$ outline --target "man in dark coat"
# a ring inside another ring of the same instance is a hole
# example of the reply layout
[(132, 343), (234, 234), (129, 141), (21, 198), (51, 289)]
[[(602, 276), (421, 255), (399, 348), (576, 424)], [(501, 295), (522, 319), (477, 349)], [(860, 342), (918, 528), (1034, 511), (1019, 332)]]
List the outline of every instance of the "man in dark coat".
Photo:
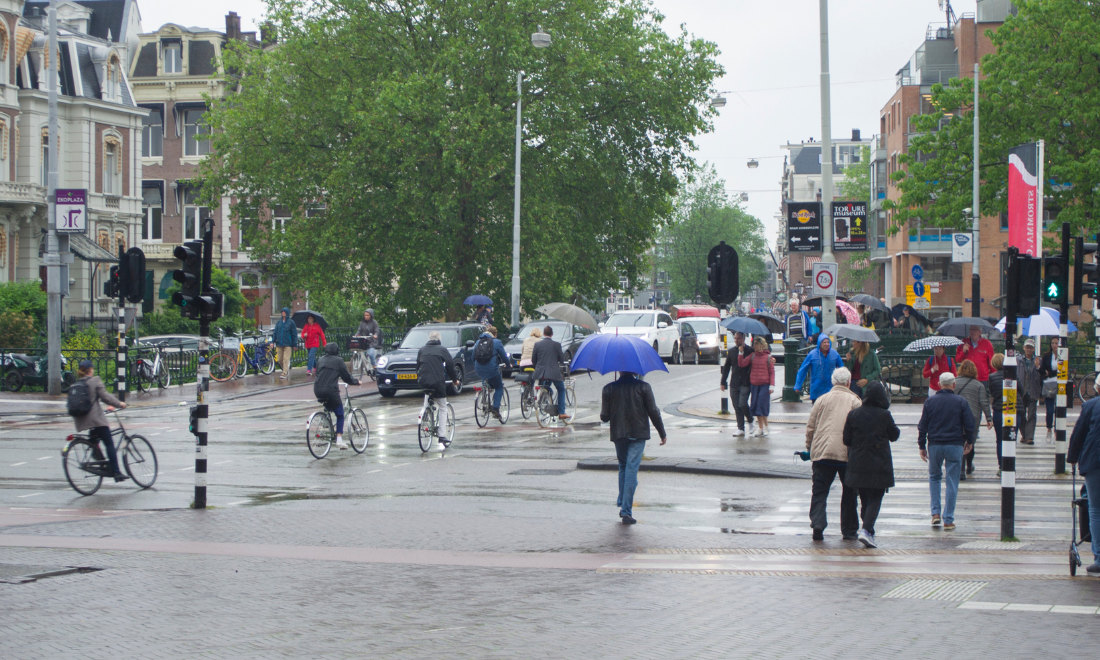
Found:
[(749, 398), (751, 391), (751, 385), (749, 381), (751, 366), (742, 368), (738, 365), (738, 357), (746, 355), (752, 352), (752, 348), (745, 345), (745, 334), (737, 331), (734, 335), (735, 346), (727, 352), (726, 362), (722, 365), (720, 387), (723, 392), (727, 390), (727, 380), (728, 378), (730, 398), (735, 410), (737, 421), (737, 430), (732, 435), (737, 436), (746, 436), (746, 419), (748, 426), (748, 435), (753, 435), (753, 419), (749, 406)]
[(843, 432), (843, 442), (848, 448), (848, 460), (845, 482), (848, 486), (857, 490), (861, 505), (862, 528), (856, 536), (866, 547), (875, 548), (874, 527), (886, 490), (894, 486), (891, 448), (890, 443), (899, 439), (900, 431), (889, 412), (890, 398), (880, 381), (874, 380), (865, 385), (863, 405), (849, 412)]
[(336, 416), (336, 446), (341, 449), (346, 449), (347, 445), (343, 438), (344, 409), (337, 382), (342, 380), (349, 385), (359, 385), (359, 381), (353, 378), (348, 371), (343, 358), (339, 356), (339, 348), (336, 343), (331, 342), (324, 347), (326, 355), (319, 360), (316, 366), (314, 386), (314, 394), (318, 401), (324, 404), (325, 408), (334, 412)]
[[(955, 393), (955, 376), (950, 373), (944, 373), (939, 376), (940, 390), (925, 401), (918, 427), (918, 443), (921, 459), (928, 462), (932, 520), (933, 527), (943, 524), (944, 530), (950, 531), (955, 529), (954, 514), (963, 457), (972, 450), (977, 433), (977, 424), (966, 400)], [(946, 500), (941, 510), (941, 484), (946, 478)]]
[(447, 397), (447, 383), (452, 382), (456, 390), (460, 385), (454, 365), (453, 358), (449, 350), (441, 345), (441, 334), (437, 331), (430, 331), (427, 343), (419, 349), (417, 356), (417, 373), (418, 385), (426, 391), (418, 422), (422, 419), (429, 402), (429, 395), (435, 400), (439, 411), (438, 428), (438, 442), (445, 448), (450, 444), (446, 434), (448, 402)]
[(564, 382), (560, 364), (567, 361), (560, 344), (553, 339), (553, 326), (547, 325), (543, 330), (543, 339), (536, 343), (533, 349), (531, 358), (534, 369), (533, 380), (546, 386), (547, 381), (552, 382), (557, 391), (558, 409), (558, 418), (563, 421), (569, 420), (566, 414), (566, 400)]
[(637, 521), (632, 516), (632, 505), (637, 483), (637, 474), (643, 455), (646, 441), (650, 438), (650, 421), (656, 429), (660, 438), (660, 444), (664, 445), (667, 439), (660, 412), (655, 403), (652, 389), (649, 384), (637, 378), (633, 373), (623, 372), (619, 379), (605, 386), (602, 391), (601, 421), (610, 423), (610, 438), (615, 445), (619, 468), (619, 492), (617, 503), (620, 508), (620, 517), (623, 524), (633, 524)]

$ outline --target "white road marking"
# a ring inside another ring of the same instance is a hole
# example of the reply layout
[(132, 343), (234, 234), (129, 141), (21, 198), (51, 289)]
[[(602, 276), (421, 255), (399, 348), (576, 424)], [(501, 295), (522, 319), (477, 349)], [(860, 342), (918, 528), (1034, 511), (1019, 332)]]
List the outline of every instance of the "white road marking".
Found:
[(19, 498), (27, 498), (36, 496), (44, 494), (44, 492), (39, 492), (35, 493), (17, 496)]
[(230, 506), (235, 506), (249, 502), (249, 500), (239, 500), (241, 501), (237, 501), (226, 504), (225, 506), (229, 507)]
[(45, 457), (40, 457), (34, 460), (47, 460), (54, 457), (50, 456), (43, 456)]
[(19, 466), (23, 465), (27, 463), (25, 460), (24, 462), (20, 462), (13, 464), (9, 465), (12, 467)]
[(190, 467), (188, 467), (182, 468), (176, 471), (190, 471), (195, 469), (194, 465)]
[(383, 471), (381, 469), (377, 469), (375, 470), (369, 471), (365, 474), (370, 474), (379, 472)]

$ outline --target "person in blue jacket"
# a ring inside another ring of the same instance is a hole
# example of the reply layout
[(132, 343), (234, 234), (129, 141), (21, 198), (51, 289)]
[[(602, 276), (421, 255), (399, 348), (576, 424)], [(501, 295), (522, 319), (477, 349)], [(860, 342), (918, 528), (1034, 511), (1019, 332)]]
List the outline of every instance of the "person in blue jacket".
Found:
[(499, 411), (504, 391), (504, 386), (499, 365), (512, 366), (512, 361), (503, 347), (502, 343), (497, 337), (497, 330), (493, 325), (488, 325), (480, 336), (472, 352), (475, 364), (475, 373), (481, 378), (486, 381), (493, 390), (493, 398), (491, 415), (503, 423), (503, 419)]
[(796, 375), (794, 386), (796, 390), (800, 390), (807, 374), (810, 378), (810, 394), (811, 402), (815, 402), (817, 398), (829, 392), (832, 387), (831, 377), (834, 370), (844, 366), (841, 357), (831, 346), (831, 341), (827, 335), (822, 334), (818, 342), (818, 350), (811, 351), (803, 361)]

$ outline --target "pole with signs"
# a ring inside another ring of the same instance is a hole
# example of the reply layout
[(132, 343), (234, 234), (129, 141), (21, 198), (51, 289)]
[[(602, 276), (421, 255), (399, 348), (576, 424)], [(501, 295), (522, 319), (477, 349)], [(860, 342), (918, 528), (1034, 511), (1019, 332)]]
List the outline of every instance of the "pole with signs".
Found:
[(973, 154), (972, 207), (971, 211), (973, 239), (972, 276), (972, 316), (976, 318), (980, 317), (981, 287), (979, 266), (980, 220), (980, 177), (979, 120), (979, 78), (980, 64), (974, 63), (974, 105), (973, 128)]
[[(835, 263), (835, 258), (831, 246), (833, 234), (832, 206), (833, 196), (833, 149), (831, 137), (831, 92), (829, 56), (828, 0), (819, 0), (820, 50), (820, 86), (822, 137), (821, 150), (822, 207), (825, 211), (823, 221), (823, 237), (827, 240), (822, 246), (822, 263)], [(835, 294), (822, 297), (821, 304), (822, 322), (824, 327), (829, 327), (836, 323), (836, 303)]]
[(1017, 361), (1014, 348), (1014, 341), (1016, 330), (1017, 301), (1019, 292), (1019, 283), (1018, 248), (1009, 247), (1008, 295), (1006, 302), (1005, 349), (1003, 388), (1002, 393), (1002, 413), (1003, 423), (1001, 445), (1001, 541), (1013, 540), (1014, 536), (1015, 477), (1017, 397)]

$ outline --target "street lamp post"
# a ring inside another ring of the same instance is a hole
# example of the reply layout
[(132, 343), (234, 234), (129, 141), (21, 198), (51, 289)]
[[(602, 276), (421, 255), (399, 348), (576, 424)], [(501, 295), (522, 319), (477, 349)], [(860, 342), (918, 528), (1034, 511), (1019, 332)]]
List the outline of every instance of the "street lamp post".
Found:
[[(836, 263), (832, 250), (833, 224), (831, 203), (833, 198), (833, 166), (831, 132), (831, 115), (828, 28), (828, 0), (820, 0), (820, 56), (821, 74), (820, 82), (822, 137), (821, 147), (822, 151), (821, 163), (822, 183), (822, 263)], [(823, 326), (828, 327), (836, 323), (836, 304), (834, 296), (823, 296), (821, 305)]]
[[(523, 71), (517, 73), (517, 101), (515, 151), (514, 198), (513, 247), (511, 295), (511, 323), (513, 327), (519, 325), (520, 295), (520, 255), (521, 227), (520, 216), (521, 194), (521, 155), (522, 133), (522, 95)], [(538, 48), (545, 48), (551, 46), (551, 37), (539, 27), (538, 31), (530, 36), (532, 45)]]

